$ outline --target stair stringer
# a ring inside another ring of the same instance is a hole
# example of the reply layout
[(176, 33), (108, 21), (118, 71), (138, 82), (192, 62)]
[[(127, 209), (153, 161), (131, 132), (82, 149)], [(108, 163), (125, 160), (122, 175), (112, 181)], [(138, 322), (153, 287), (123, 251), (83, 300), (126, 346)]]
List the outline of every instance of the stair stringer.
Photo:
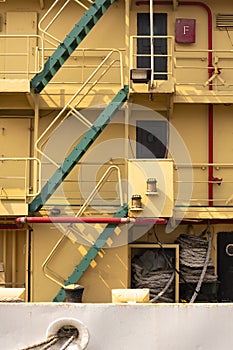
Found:
[(110, 103), (105, 109), (99, 116), (93, 124), (91, 128), (85, 133), (79, 142), (65, 159), (59, 168), (55, 172), (47, 182), (41, 190), (41, 191), (33, 200), (29, 205), (29, 213), (38, 212), (52, 195), (65, 178), (66, 178), (75, 166), (108, 124), (111, 120), (117, 111), (123, 104), (127, 99), (128, 91), (129, 87), (125, 86), (124, 88), (120, 90)]
[(71, 31), (48, 59), (45, 63), (44, 68), (42, 72), (36, 74), (32, 79), (30, 83), (31, 89), (33, 89), (35, 93), (40, 93), (49, 82), (55, 75), (62, 66), (71, 55), (78, 46), (106, 11), (115, 0), (95, 0), (95, 1)]
[[(72, 273), (68, 278), (65, 283), (65, 285), (74, 284), (76, 284), (81, 277), (83, 275), (90, 265), (90, 264), (95, 258), (106, 242), (111, 236), (115, 229), (118, 225), (116, 224), (108, 224), (103, 231), (99, 236), (94, 244), (88, 251), (86, 255), (82, 258), (81, 262), (77, 265)], [(123, 217), (127, 214), (128, 210), (128, 206), (129, 205), (125, 204), (115, 213), (114, 217)], [(64, 301), (65, 297), (65, 292), (63, 288), (61, 288), (58, 293), (53, 300), (55, 302), (60, 302)]]

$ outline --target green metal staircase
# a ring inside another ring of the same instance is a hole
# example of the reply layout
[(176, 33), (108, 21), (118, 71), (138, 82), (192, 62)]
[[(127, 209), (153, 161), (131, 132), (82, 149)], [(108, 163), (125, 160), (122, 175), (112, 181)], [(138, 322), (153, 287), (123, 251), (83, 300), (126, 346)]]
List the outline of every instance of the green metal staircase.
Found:
[(44, 68), (42, 72), (35, 75), (30, 84), (35, 93), (40, 93), (49, 82), (55, 75), (69, 57), (90, 31), (110, 6), (115, 0), (96, 0), (86, 12), (81, 19), (66, 37), (64, 41), (60, 44), (54, 52), (45, 63)]
[(123, 104), (127, 99), (129, 89), (127, 85), (125, 87), (121, 89), (105, 109), (99, 116), (88, 131), (85, 133), (79, 142), (65, 159), (60, 166), (51, 177), (44, 186), (41, 190), (40, 194), (37, 195), (29, 205), (29, 213), (38, 212), (52, 195), (65, 178), (66, 178), (85, 153), (97, 138), (111, 120), (116, 112)]
[[(89, 250), (78, 265), (75, 268), (73, 272), (68, 278), (65, 283), (65, 285), (74, 284), (76, 284), (81, 277), (90, 265), (90, 263), (94, 260), (98, 253), (102, 248), (108, 239), (112, 234), (117, 226), (117, 224), (108, 224), (98, 238), (94, 244)], [(128, 209), (128, 205), (126, 204), (120, 208), (113, 217), (123, 217), (127, 215)], [(63, 288), (62, 287), (56, 296), (53, 300), (55, 302), (60, 302), (64, 301), (65, 297), (65, 292)]]

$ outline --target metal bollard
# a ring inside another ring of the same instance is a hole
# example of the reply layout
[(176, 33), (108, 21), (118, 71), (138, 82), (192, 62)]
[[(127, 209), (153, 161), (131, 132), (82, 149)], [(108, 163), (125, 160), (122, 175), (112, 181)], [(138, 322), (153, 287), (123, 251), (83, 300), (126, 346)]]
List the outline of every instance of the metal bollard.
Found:
[(64, 287), (65, 292), (66, 296), (66, 302), (75, 303), (81, 303), (82, 301), (82, 297), (84, 289), (84, 287), (80, 285), (76, 284), (72, 284)]

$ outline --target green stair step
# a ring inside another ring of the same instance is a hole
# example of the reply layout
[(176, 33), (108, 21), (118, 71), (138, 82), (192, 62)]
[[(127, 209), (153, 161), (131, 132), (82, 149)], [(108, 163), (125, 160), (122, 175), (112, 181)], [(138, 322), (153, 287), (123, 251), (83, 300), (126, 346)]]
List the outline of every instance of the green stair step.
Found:
[(45, 63), (43, 71), (35, 75), (32, 79), (30, 83), (31, 87), (35, 93), (40, 93), (66, 61), (77, 47), (82, 41), (93, 27), (106, 11), (109, 7), (115, 0), (96, 0), (86, 12), (80, 20), (66, 37), (64, 41), (58, 47)]
[[(94, 244), (83, 258), (80, 263), (76, 266), (73, 272), (68, 278), (65, 283), (65, 285), (74, 284), (76, 284), (81, 277), (88, 268), (90, 264), (95, 258), (106, 242), (111, 236), (117, 226), (117, 224), (108, 224), (98, 238)], [(127, 214), (128, 210), (128, 206), (126, 204), (120, 208), (114, 216), (115, 217), (123, 217)], [(55, 302), (60, 302), (64, 301), (65, 297), (65, 292), (63, 288), (62, 287), (56, 296), (53, 300)]]
[(105, 109), (99, 116), (96, 120), (93, 125), (84, 135), (79, 142), (65, 159), (59, 168), (55, 172), (47, 182), (40, 192), (33, 200), (29, 205), (29, 212), (33, 213), (39, 211), (56, 190), (62, 182), (72, 170), (96, 139), (111, 120), (116, 112), (123, 104), (127, 100), (128, 90), (128, 86), (126, 86), (120, 90), (110, 103)]

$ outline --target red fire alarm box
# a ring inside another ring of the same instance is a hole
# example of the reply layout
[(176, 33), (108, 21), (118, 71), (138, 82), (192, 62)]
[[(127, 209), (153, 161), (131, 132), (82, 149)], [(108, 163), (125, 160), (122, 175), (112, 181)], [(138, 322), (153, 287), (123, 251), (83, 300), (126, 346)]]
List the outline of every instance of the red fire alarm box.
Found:
[(195, 43), (196, 22), (196, 20), (195, 19), (176, 18), (175, 31), (175, 41), (178, 43)]

